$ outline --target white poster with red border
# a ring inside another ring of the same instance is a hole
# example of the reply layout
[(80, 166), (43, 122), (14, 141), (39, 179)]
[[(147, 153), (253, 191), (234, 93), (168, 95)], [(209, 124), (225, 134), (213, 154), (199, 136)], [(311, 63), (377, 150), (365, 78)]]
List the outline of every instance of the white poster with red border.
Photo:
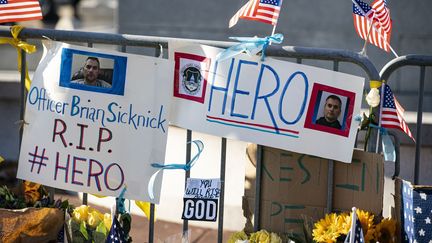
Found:
[[(359, 122), (355, 118), (360, 112), (364, 82), (364, 78), (330, 70), (275, 59), (267, 57), (263, 63), (259, 56), (251, 57), (245, 54), (241, 54), (227, 60), (219, 61), (214, 57), (224, 49), (183, 42), (172, 42), (169, 49), (170, 59), (175, 62), (173, 77), (173, 92), (172, 111), (170, 118), (172, 124), (192, 130), (228, 138), (240, 140), (350, 163)], [(325, 107), (332, 105), (339, 110), (332, 113)], [(328, 122), (322, 122), (324, 118)]]

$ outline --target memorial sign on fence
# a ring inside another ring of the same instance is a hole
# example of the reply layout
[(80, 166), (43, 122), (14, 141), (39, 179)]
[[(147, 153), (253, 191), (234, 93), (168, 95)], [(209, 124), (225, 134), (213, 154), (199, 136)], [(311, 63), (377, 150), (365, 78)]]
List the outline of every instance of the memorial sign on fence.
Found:
[(184, 205), (183, 210), (182, 219), (188, 220), (207, 221), (216, 221), (218, 208), (218, 203), (221, 192), (219, 179), (208, 179), (188, 178), (186, 184), (186, 188), (183, 201), (184, 201)]
[(241, 54), (226, 60), (218, 61), (214, 58), (222, 49), (187, 43), (172, 43), (170, 45), (170, 58), (176, 62), (173, 77), (174, 86), (171, 119), (172, 124), (197, 131), (225, 137), (322, 157), (350, 163), (358, 124), (355, 117), (360, 111), (364, 82), (364, 78), (320, 68), (273, 59), (267, 57), (263, 63), (260, 58)]
[(170, 71), (173, 67), (172, 63), (165, 59), (127, 54), (113, 51), (101, 50), (51, 42), (48, 42), (46, 52), (35, 72), (32, 84), (27, 96), (23, 137), (19, 161), (18, 177), (27, 180), (62, 189), (112, 196), (118, 196), (122, 189), (126, 187), (126, 198), (158, 203), (159, 199), (162, 177), (158, 177), (154, 184), (155, 200), (149, 198), (146, 186), (151, 176), (157, 169), (151, 167), (151, 163), (164, 163), (168, 124), (168, 116), (172, 86)]

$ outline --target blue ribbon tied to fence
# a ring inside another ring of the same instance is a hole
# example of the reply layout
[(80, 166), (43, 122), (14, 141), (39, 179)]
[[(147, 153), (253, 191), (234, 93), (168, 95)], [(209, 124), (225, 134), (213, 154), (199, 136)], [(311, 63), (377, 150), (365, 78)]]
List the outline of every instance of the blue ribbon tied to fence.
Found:
[(395, 162), (396, 161), (396, 157), (395, 148), (393, 142), (390, 137), (387, 131), (387, 129), (373, 124), (369, 124), (370, 127), (378, 129), (380, 133), (382, 136), (382, 144), (385, 161), (391, 161)]
[(116, 199), (116, 209), (118, 213), (122, 214), (126, 213), (125, 200), (124, 195), (127, 189), (126, 185), (122, 190), (120, 194)]
[(264, 61), (265, 57), (265, 52), (267, 47), (271, 43), (281, 44), (283, 40), (283, 35), (277, 32), (276, 34), (262, 38), (256, 37), (230, 37), (228, 38), (242, 42), (229, 48), (219, 53), (216, 57), (216, 61), (222, 61), (230, 58), (244, 52), (251, 56), (256, 54), (262, 50), (261, 61)]
[[(148, 184), (148, 191), (150, 199), (154, 199), (154, 191), (153, 189), (155, 180), (157, 176), (162, 170), (169, 169), (171, 170), (178, 169), (186, 171), (189, 171), (193, 166), (196, 162), (201, 154), (204, 148), (204, 145), (202, 141), (198, 140), (193, 140), (192, 143), (196, 145), (198, 151), (197, 152), (195, 156), (189, 161), (185, 164), (165, 164), (167, 165), (162, 164), (154, 163), (150, 165), (155, 168), (159, 168), (159, 170), (154, 173), (151, 177)], [(192, 142), (187, 142), (190, 143)]]

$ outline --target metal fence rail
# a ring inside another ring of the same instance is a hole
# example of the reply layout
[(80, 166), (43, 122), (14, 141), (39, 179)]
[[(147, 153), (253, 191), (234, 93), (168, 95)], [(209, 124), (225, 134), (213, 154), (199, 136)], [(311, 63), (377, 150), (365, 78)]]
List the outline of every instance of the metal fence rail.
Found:
[[(422, 142), (422, 138), (421, 136), (422, 132), (423, 110), (424, 91), (425, 81), (425, 77), (426, 67), (432, 67), (432, 56), (420, 55), (406, 55), (394, 59), (387, 63), (383, 68), (380, 73), (381, 79), (387, 81), (394, 72), (405, 66), (415, 66), (419, 67), (419, 71), (420, 75), (419, 77), (418, 102), (417, 109), (416, 132), (415, 156), (414, 173), (414, 184), (419, 184), (420, 168), (420, 158)], [(400, 165), (398, 160), (396, 166), (397, 175), (399, 173)]]
[[(48, 39), (56, 41), (85, 43), (91, 48), (94, 43), (115, 45), (120, 46), (122, 51), (126, 52), (128, 46), (150, 47), (155, 49), (155, 55), (159, 56), (161, 47), (167, 49), (170, 41), (174, 40), (189, 41), (212, 46), (225, 48), (231, 46), (236, 43), (228, 42), (202, 40), (169, 38), (161, 37), (117, 34), (97, 33), (77, 31), (67, 31), (44, 29), (23, 29), (18, 37), (24, 40), (31, 39)], [(351, 51), (333, 49), (311, 48), (288, 46), (283, 47), (275, 45), (267, 47), (266, 56), (285, 58), (296, 58), (297, 62), (301, 64), (304, 59), (313, 60), (325, 60), (333, 63), (333, 70), (338, 71), (340, 63), (352, 63), (364, 70), (366, 75), (369, 80), (380, 80), (380, 76), (376, 68), (367, 57)], [(222, 144), (220, 161), (221, 165), (220, 171), (221, 189), (221, 193), (218, 224), (218, 235), (217, 242), (222, 242), (223, 231), (224, 187), (226, 152), (226, 138), (221, 138), (221, 144)], [(260, 188), (262, 176), (261, 177), (262, 165), (262, 147), (258, 146), (256, 173), (256, 187), (254, 226), (256, 230), (260, 229), (259, 221), (260, 219), (260, 197), (261, 193)], [(329, 173), (327, 206), (327, 210), (331, 211), (332, 207), (333, 183), (333, 162), (329, 162)], [(21, 77), (21, 106), (22, 118), (24, 111), (25, 101), (24, 74)], [(153, 220), (150, 220), (149, 231), (149, 242), (154, 242), (154, 225)], [(0, 37), (12, 37), (8, 27), (0, 27)], [(186, 161), (190, 160), (191, 154), (191, 146), (187, 146), (186, 151)], [(376, 144), (370, 141), (368, 151), (376, 151)], [(190, 143), (192, 136), (192, 131), (188, 130), (186, 141)], [(183, 232), (188, 232), (188, 222), (184, 220), (183, 227)], [(26, 66), (26, 56), (22, 50), (23, 56), (22, 63), (24, 70)], [(154, 205), (151, 205), (151, 218), (154, 217)], [(186, 180), (190, 174), (186, 172)], [(375, 137), (371, 137), (371, 141), (376, 137), (375, 133)]]

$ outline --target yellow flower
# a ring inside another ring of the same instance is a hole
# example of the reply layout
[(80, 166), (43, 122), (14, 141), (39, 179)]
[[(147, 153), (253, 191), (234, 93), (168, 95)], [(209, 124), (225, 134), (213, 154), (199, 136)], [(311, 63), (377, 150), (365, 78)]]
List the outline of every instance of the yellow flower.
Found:
[(337, 238), (341, 235), (342, 231), (343, 219), (334, 213), (330, 214), (327, 214), (324, 219), (322, 219), (316, 223), (315, 223), (313, 231), (313, 239), (318, 242), (325, 242), (329, 243), (332, 242), (336, 242)]
[(282, 243), (282, 239), (275, 233), (271, 232), (273, 233), (270, 234), (271, 238), (270, 242), (273, 243)]
[(111, 214), (107, 213), (105, 213), (103, 217), (104, 217), (103, 219), (105, 227), (108, 229), (106, 230), (110, 230), (112, 223), (112, 221)]
[(373, 222), (374, 216), (374, 215), (366, 211), (365, 211), (358, 209), (356, 210), (357, 214), (357, 215), (362, 225), (363, 232), (366, 243), (369, 242), (374, 239), (375, 226)]
[(375, 240), (380, 242), (381, 243), (392, 243), (396, 242), (395, 236), (396, 226), (396, 221), (391, 219), (383, 219), (376, 227), (374, 237), (375, 235)]
[(347, 213), (341, 213), (339, 217), (341, 218), (342, 223), (341, 234), (346, 235), (347, 235), (350, 230), (351, 226), (351, 220), (352, 222), (351, 215)]
[(104, 216), (97, 210), (95, 209), (90, 209), (89, 213), (88, 214), (87, 223), (90, 227), (95, 228), (97, 227), (102, 220), (104, 220)]
[(85, 222), (87, 221), (88, 215), (89, 206), (85, 205), (82, 205), (76, 208), (75, 208), (72, 214), (73, 219), (77, 222), (80, 223), (84, 221)]
[(251, 234), (250, 241), (252, 243), (270, 243), (270, 239), (271, 240), (269, 232), (268, 232), (265, 230), (261, 230), (257, 232)]
[(234, 243), (238, 240), (247, 240), (248, 238), (247, 234), (243, 231), (238, 231), (240, 232), (236, 232), (232, 234), (228, 240), (228, 243)]

